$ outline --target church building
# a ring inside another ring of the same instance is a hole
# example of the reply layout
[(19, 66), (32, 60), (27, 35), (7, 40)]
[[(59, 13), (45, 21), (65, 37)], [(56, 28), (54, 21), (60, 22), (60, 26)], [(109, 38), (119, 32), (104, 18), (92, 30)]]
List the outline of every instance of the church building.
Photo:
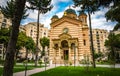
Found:
[(86, 14), (82, 12), (77, 16), (76, 11), (70, 8), (64, 11), (64, 15), (60, 18), (56, 15), (55, 15), (51, 18), (51, 22), (50, 27), (51, 25), (50, 34), (50, 41), (49, 58), (53, 63), (62, 64), (66, 61), (77, 64), (78, 63), (79, 63), (84, 59), (85, 59), (86, 56), (90, 58), (91, 59), (90, 47), (89, 34), (89, 29), (87, 23), (87, 16)]

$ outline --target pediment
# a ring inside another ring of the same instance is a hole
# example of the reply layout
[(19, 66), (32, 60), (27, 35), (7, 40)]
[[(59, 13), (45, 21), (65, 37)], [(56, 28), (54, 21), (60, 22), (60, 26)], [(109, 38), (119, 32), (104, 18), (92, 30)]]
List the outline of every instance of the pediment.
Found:
[(68, 34), (64, 33), (63, 33), (59, 35), (59, 38), (62, 39), (67, 39), (72, 38), (72, 36)]
[(55, 27), (65, 22), (72, 23), (70, 24), (78, 25), (78, 27), (81, 23), (81, 21), (79, 20), (67, 17), (62, 17), (62, 18), (52, 23), (51, 22), (51, 27)]

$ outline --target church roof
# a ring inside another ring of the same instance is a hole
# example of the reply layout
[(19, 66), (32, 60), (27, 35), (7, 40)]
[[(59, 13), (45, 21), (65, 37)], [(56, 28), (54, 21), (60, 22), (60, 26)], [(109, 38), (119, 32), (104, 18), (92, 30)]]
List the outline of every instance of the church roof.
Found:
[(65, 11), (68, 15), (68, 13), (72, 14), (76, 14), (75, 10), (74, 10), (70, 8)]
[(81, 15), (86, 15), (87, 17), (87, 14), (82, 11), (80, 11), (79, 13), (79, 17)]
[(59, 16), (55, 15), (51, 18), (59, 18), (57, 17)]

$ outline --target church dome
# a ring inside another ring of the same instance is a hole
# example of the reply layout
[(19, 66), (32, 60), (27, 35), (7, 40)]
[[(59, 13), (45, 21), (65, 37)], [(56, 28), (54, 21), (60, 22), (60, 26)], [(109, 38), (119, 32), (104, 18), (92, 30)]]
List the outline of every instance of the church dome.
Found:
[(51, 18), (59, 18), (57, 17), (59, 16), (55, 15)]
[(81, 11), (80, 13), (79, 11), (79, 16), (82, 15), (86, 15), (87, 17), (87, 14)]
[(74, 10), (70, 8), (65, 11), (67, 14), (76, 14), (75, 10)]

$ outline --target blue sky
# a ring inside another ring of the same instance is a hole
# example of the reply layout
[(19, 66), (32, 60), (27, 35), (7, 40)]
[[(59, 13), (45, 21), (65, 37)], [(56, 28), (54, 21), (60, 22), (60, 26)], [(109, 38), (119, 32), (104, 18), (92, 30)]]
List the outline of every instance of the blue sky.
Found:
[[(52, 16), (56, 14), (57, 15), (59, 16), (57, 17), (62, 17), (65, 10), (69, 8), (70, 6), (73, 10), (74, 8), (76, 12), (81, 8), (75, 8), (71, 7), (73, 6), (73, 4), (72, 0), (52, 0), (52, 5), (54, 6), (53, 9), (45, 14), (41, 14), (40, 17), (40, 23), (44, 24), (46, 28), (47, 27), (50, 28), (51, 18)], [(96, 14), (92, 14), (91, 19), (92, 17), (92, 27), (95, 28), (104, 29), (108, 30), (112, 30), (114, 26), (114, 25), (117, 23), (113, 22), (108, 21), (107, 23), (105, 16), (104, 18), (104, 14), (108, 11), (108, 8), (103, 8), (105, 9), (101, 8), (101, 10), (96, 12), (94, 13)], [(27, 19), (21, 21), (21, 24), (24, 25), (30, 22), (36, 22), (37, 20), (37, 11), (36, 10), (34, 11), (29, 10), (29, 12), (28, 10), (29, 16), (28, 15)], [(7, 0), (0, 0), (0, 3), (2, 3)]]

